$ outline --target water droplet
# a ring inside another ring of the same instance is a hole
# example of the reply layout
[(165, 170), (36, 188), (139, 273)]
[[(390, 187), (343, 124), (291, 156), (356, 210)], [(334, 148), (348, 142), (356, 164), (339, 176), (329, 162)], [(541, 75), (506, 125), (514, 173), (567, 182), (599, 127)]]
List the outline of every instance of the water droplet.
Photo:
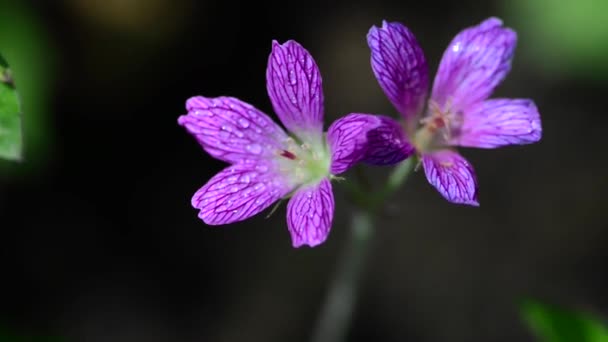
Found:
[(254, 144), (250, 144), (246, 146), (247, 151), (248, 151), (253, 154), (260, 154), (262, 150), (262, 148), (259, 144), (253, 143)]
[(290, 98), (290, 102), (291, 100), (292, 104), (296, 105), (297, 104), (297, 100), (295, 95), (291, 95)]
[(254, 190), (258, 191), (263, 189), (264, 188), (264, 184), (263, 183), (259, 183), (254, 186)]
[(250, 176), (248, 174), (244, 174), (241, 178), (241, 182), (244, 183), (249, 183), (250, 181)]
[(251, 110), (249, 111), (248, 112), (249, 116), (253, 118), (260, 127), (266, 127), (267, 125), (267, 124), (266, 120), (263, 119), (265, 118), (259, 115), (255, 112)]
[(265, 164), (261, 164), (256, 166), (256, 170), (260, 172), (266, 172), (268, 170), (268, 166), (264, 165)]
[(238, 192), (239, 191), (239, 187), (238, 186), (234, 186), (230, 189), (232, 193)]
[(297, 83), (296, 75), (294, 70), (290, 70), (289, 74), (290, 84), (292, 85), (296, 85)]
[(313, 67), (313, 62), (312, 58), (307, 58), (306, 61), (305, 66), (306, 70), (311, 70)]
[(242, 118), (238, 119), (238, 121), (239, 125), (243, 128), (248, 128), (250, 126), (250, 122), (246, 119), (245, 118)]

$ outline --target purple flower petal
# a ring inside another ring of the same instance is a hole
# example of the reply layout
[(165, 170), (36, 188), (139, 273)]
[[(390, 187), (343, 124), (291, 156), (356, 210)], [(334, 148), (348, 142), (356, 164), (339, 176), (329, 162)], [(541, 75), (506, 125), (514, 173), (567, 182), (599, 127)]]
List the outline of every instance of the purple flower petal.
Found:
[(276, 173), (275, 167), (267, 161), (259, 160), (254, 163), (239, 163), (226, 168), (213, 177), (200, 189), (196, 192), (192, 199), (192, 206), (200, 210), (199, 216), (206, 224), (213, 225), (226, 224), (244, 220), (262, 211), (291, 191), (293, 187), (288, 180)]
[(353, 113), (337, 120), (328, 128), (327, 139), (332, 155), (331, 173), (336, 175), (344, 172), (358, 162), (364, 160), (368, 163), (376, 165), (390, 165), (402, 161), (413, 153), (414, 149), (404, 136), (401, 126), (394, 120), (388, 117), (376, 115)]
[(277, 41), (273, 41), (266, 74), (267, 84), (267, 90), (275, 112), (288, 130), (298, 135), (312, 135), (320, 138), (323, 130), (323, 102), (322, 79), (318, 68), (310, 53), (297, 42), (290, 40), (281, 45)]
[(408, 121), (415, 118), (420, 112), (424, 103), (428, 86), (428, 67), (422, 50), (415, 37), (406, 27), (399, 23), (388, 23), (384, 21), (382, 28), (372, 27), (367, 36), (368, 44), (371, 50), (371, 62), (374, 73), (380, 85), (390, 100), (397, 109)]
[(427, 179), (441, 194), (445, 198), (452, 203), (463, 204), (478, 206), (477, 195), (477, 180), (473, 169), (466, 159), (465, 159), (456, 152), (448, 150), (442, 150), (422, 155), (422, 162)]
[(305, 187), (298, 190), (290, 200), (287, 206), (287, 218), (288, 228), (292, 238), (292, 243), (294, 247), (299, 247), (303, 245), (307, 245), (311, 247), (317, 246), (325, 241), (329, 233), (333, 219), (334, 209), (334, 200), (331, 183), (328, 179), (323, 179), (319, 184)]
[(379, 125), (375, 128), (368, 131), (367, 136), (367, 149), (365, 157), (363, 161), (369, 164), (376, 165), (392, 165), (401, 162), (410, 156), (415, 153), (415, 149), (404, 133), (404, 129), (398, 122), (389, 117), (383, 116), (376, 116), (380, 121)]
[(510, 69), (512, 57), (516, 46), (517, 38), (516, 33), (510, 29), (502, 27), (502, 20), (495, 18), (489, 18), (476, 26), (465, 29), (456, 36), (449, 45), (443, 56), (433, 85), (432, 98), (442, 109), (448, 102), (455, 111), (461, 110), (466, 111), (467, 107), (488, 98), (494, 89), (502, 80)]
[(275, 123), (266, 115), (252, 106), (235, 98), (228, 97), (208, 98), (197, 96), (189, 99), (186, 104), (188, 114), (179, 117), (178, 123), (183, 126), (194, 136), (207, 152), (215, 158), (232, 163), (236, 163), (245, 160), (269, 157), (276, 155), (276, 150), (282, 150), (288, 138), (282, 128)]
[(507, 145), (535, 143), (540, 140), (542, 133), (540, 115), (532, 100), (522, 99), (492, 99), (480, 103), (471, 107), (463, 116), (463, 123), (459, 132), (450, 144), (468, 147), (489, 148), (494, 148)]

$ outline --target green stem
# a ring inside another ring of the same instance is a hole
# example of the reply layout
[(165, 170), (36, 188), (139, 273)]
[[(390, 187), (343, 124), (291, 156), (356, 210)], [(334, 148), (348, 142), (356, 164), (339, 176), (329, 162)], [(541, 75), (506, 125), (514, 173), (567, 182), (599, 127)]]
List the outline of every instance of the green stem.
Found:
[(373, 194), (373, 199), (369, 208), (375, 212), (382, 208), (385, 202), (396, 190), (402, 186), (418, 163), (418, 159), (416, 156), (412, 156), (396, 166), (390, 174), (386, 183), (380, 190)]
[(341, 257), (320, 315), (312, 338), (312, 342), (336, 342), (343, 341), (348, 331), (356, 302), (359, 280), (363, 271), (373, 231), (373, 221), (376, 214), (385, 202), (405, 181), (417, 163), (417, 159), (412, 157), (398, 165), (390, 175), (385, 186), (375, 193), (370, 194), (369, 200), (364, 200), (365, 193), (361, 190), (361, 186), (351, 187), (351, 195), (356, 195), (355, 202), (361, 207), (353, 213), (351, 225), (351, 236)]
[(312, 338), (312, 342), (328, 342), (343, 341), (348, 330), (356, 300), (356, 296), (358, 288), (358, 281), (363, 270), (372, 231), (372, 216), (367, 210), (355, 212), (352, 219), (352, 230), (350, 240), (340, 259), (338, 270), (335, 274), (328, 294), (320, 315)]

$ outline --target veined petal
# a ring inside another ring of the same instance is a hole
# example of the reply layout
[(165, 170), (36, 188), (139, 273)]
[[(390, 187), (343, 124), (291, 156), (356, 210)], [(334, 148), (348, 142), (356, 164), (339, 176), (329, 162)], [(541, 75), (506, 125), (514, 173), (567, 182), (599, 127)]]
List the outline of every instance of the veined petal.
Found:
[(281, 45), (277, 41), (273, 41), (266, 74), (267, 84), (267, 90), (275, 112), (288, 130), (296, 134), (301, 139), (310, 136), (320, 139), (323, 129), (323, 100), (322, 81), (319, 69), (310, 53), (295, 41), (290, 40)]
[(402, 161), (413, 153), (414, 149), (404, 136), (401, 126), (394, 120), (388, 117), (376, 115), (353, 113), (337, 120), (328, 128), (327, 139), (332, 156), (331, 173), (336, 175), (346, 171), (358, 162), (362, 161), (376, 165), (390, 165)]
[(540, 140), (542, 133), (540, 115), (532, 100), (524, 99), (492, 99), (480, 103), (471, 107), (463, 116), (463, 123), (459, 131), (451, 142), (452, 145), (458, 145), (467, 147), (492, 148), (508, 145), (516, 145), (533, 143)]
[(305, 245), (312, 247), (319, 245), (325, 241), (329, 233), (333, 219), (334, 209), (334, 198), (331, 184), (328, 179), (323, 179), (320, 183), (299, 189), (290, 200), (287, 206), (287, 218), (288, 228), (291, 235), (293, 247), (298, 247)]
[(381, 28), (372, 27), (367, 36), (368, 44), (371, 50), (371, 63), (373, 71), (380, 85), (389, 99), (397, 109), (408, 121), (415, 118), (420, 112), (423, 106), (427, 92), (428, 84), (428, 69), (425, 57), (422, 50), (415, 37), (408, 28), (399, 23), (388, 23), (384, 21)]
[(377, 117), (380, 122), (377, 127), (368, 131), (367, 136), (367, 149), (365, 157), (363, 161), (369, 164), (376, 165), (391, 165), (396, 164), (404, 160), (415, 153), (415, 148), (410, 142), (405, 134), (402, 126), (392, 118), (378, 115)]
[(477, 195), (478, 186), (474, 170), (467, 160), (456, 152), (448, 150), (442, 150), (422, 155), (422, 162), (427, 179), (441, 194), (445, 198), (452, 203), (463, 204), (478, 206)]
[(516, 33), (510, 29), (502, 27), (502, 21), (497, 18), (489, 18), (476, 26), (465, 29), (456, 36), (449, 45), (443, 56), (433, 85), (432, 98), (443, 109), (447, 103), (455, 111), (461, 110), (466, 111), (468, 106), (473, 105), (488, 98), (496, 87), (503, 79), (509, 71), (517, 40)]
[(231, 163), (236, 163), (252, 159), (266, 158), (276, 155), (277, 151), (282, 150), (287, 141), (288, 137), (281, 127), (276, 124), (266, 115), (251, 105), (237, 99), (228, 97), (209, 98), (198, 96), (189, 99), (186, 104), (188, 114), (179, 117), (178, 123), (183, 126), (194, 136), (207, 152), (215, 158)]
[(224, 169), (213, 177), (201, 188), (195, 193), (192, 199), (192, 206), (200, 210), (199, 216), (207, 225), (218, 225), (231, 223), (244, 220), (260, 212), (290, 192), (294, 187), (291, 183), (275, 171), (274, 166), (267, 161), (259, 160), (255, 162), (235, 164)]

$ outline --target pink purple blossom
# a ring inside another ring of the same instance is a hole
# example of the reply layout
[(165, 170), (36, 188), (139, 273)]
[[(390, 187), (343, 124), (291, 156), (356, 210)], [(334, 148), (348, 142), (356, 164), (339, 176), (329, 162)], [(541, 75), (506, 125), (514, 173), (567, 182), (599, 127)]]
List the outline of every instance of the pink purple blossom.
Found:
[(427, 62), (420, 46), (408, 28), (399, 23), (383, 23), (382, 28), (372, 27), (367, 37), (371, 53), (372, 69), (382, 89), (404, 119), (404, 127), (398, 140), (409, 140), (421, 160), (428, 181), (450, 202), (478, 206), (478, 186), (475, 173), (470, 163), (456, 151), (456, 147), (494, 148), (509, 145), (534, 143), (540, 140), (542, 131), (539, 113), (533, 101), (528, 99), (488, 99), (493, 91), (509, 72), (517, 40), (516, 32), (502, 26), (502, 21), (496, 18), (489, 18), (478, 25), (463, 30), (452, 40), (442, 57), (429, 99), (427, 99), (429, 82)]
[[(192, 204), (199, 212), (199, 217), (208, 225), (220, 225), (244, 220), (264, 210), (282, 198), (290, 198), (287, 207), (287, 223), (294, 248), (304, 245), (315, 246), (325, 241), (331, 228), (334, 211), (334, 199), (331, 180), (360, 161), (375, 164), (400, 161), (413, 152), (406, 140), (400, 139), (400, 133), (395, 130), (393, 121), (386, 117), (356, 113), (340, 118), (329, 127), (327, 133), (323, 132), (324, 100), (320, 72), (313, 58), (301, 45), (294, 41), (280, 44), (274, 41), (269, 59), (266, 75), (267, 89), (274, 111), (289, 133), (262, 112), (251, 105), (232, 97), (209, 98), (200, 96), (190, 98), (185, 105), (188, 113), (179, 117), (178, 122), (190, 132), (210, 155), (231, 164), (212, 178), (193, 195)], [(390, 146), (389, 152), (373, 156), (368, 150), (387, 150), (376, 144)]]

